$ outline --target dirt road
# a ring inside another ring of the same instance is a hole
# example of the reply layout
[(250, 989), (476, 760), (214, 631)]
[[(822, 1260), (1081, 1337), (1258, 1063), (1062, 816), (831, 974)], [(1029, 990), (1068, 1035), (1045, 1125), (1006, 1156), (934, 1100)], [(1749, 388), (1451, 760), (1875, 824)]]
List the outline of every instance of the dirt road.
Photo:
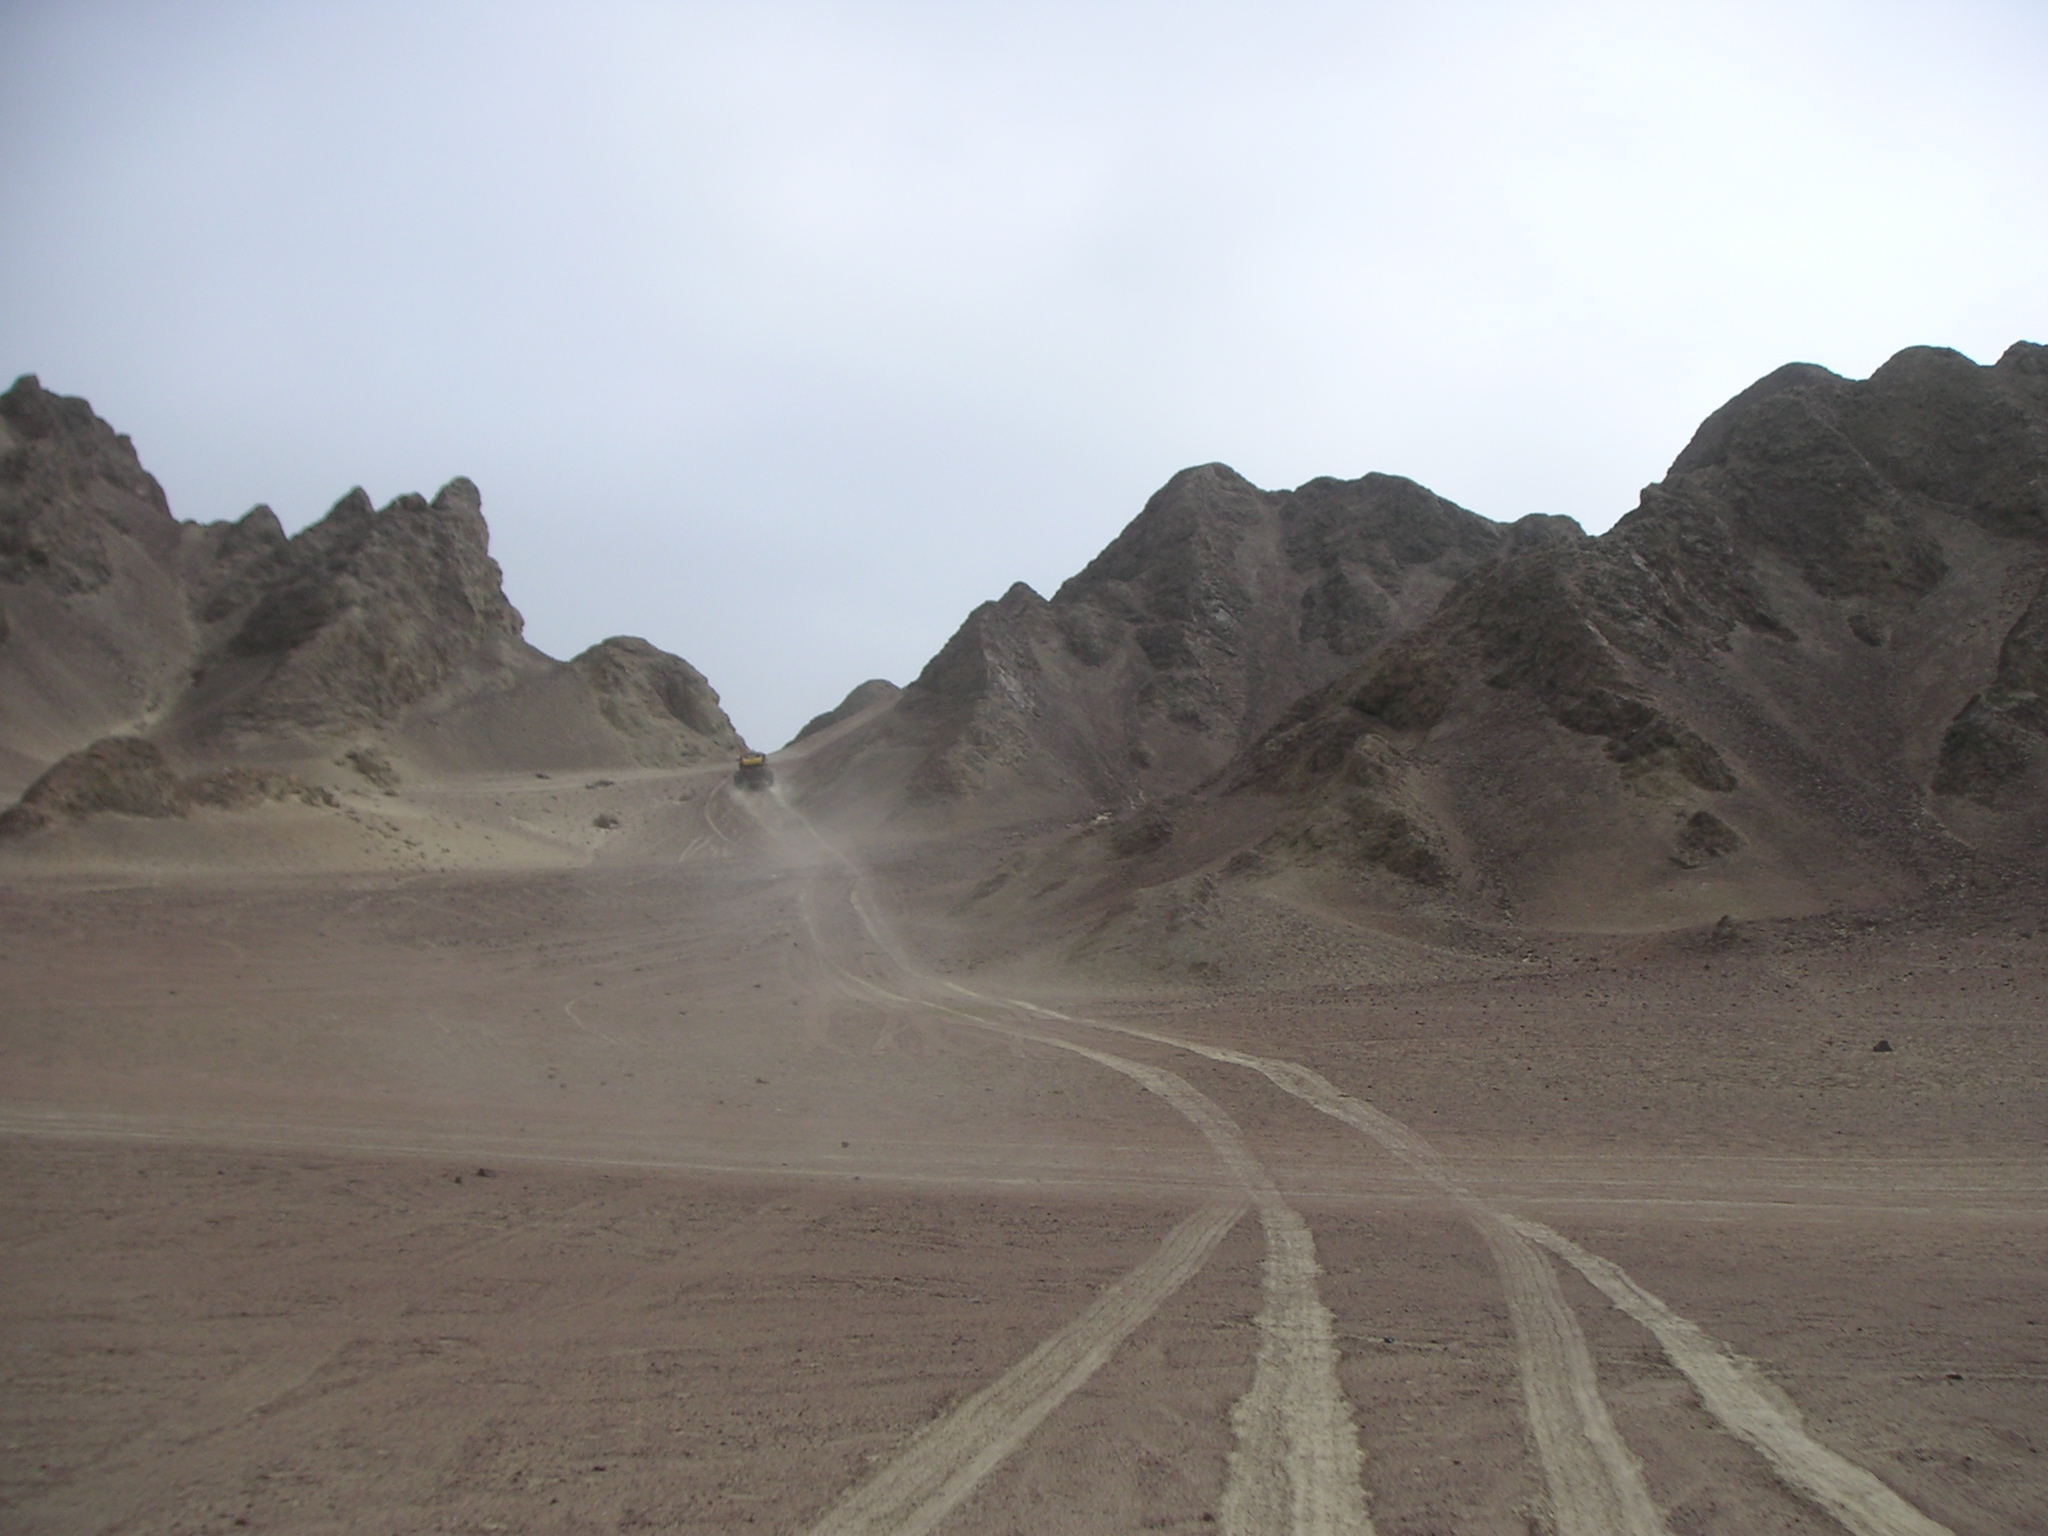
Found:
[[(8, 890), (3, 1028), (7, 1370), (0, 1496), (11, 1529), (1062, 1531), (1412, 1532), (2033, 1531), (2048, 1519), (2034, 1426), (2048, 1421), (2040, 1147), (1885, 1145), (1758, 1150), (1733, 1126), (1719, 1151), (1673, 1158), (1642, 1111), (1656, 1066), (1612, 1056), (1606, 1095), (1548, 1152), (1497, 1126), (1487, 1060), (1506, 1066), (1528, 986), (1483, 992), (1427, 1050), (1385, 1053), (1393, 1000), (1029, 995), (936, 969), (898, 936), (902, 889), (886, 887), (775, 797), (704, 794), (670, 811), (625, 860), (546, 874)], [(1580, 1028), (1560, 1005), (1547, 1019), (1562, 1052)]]

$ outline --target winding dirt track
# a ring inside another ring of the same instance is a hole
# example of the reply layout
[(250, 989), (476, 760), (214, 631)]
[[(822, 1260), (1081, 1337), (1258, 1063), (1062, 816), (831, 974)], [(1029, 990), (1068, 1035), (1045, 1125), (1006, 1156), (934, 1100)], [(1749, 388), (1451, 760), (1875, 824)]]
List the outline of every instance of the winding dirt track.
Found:
[[(1156, 1529), (1255, 1536), (1456, 1530), (1594, 1536), (1836, 1530), (1871, 1536), (2040, 1530), (2023, 1411), (2007, 1410), (2015, 1477), (1974, 1504), (1956, 1497), (1993, 1430), (1877, 1431), (1842, 1405), (2025, 1403), (2039, 1223), (2024, 1182), (1881, 1187), (1813, 1211), (1597, 1163), (1597, 1179), (1552, 1154), (1517, 1166), (1460, 1113), (1427, 1119), (1468, 1068), (1388, 1082), (1359, 1034), (1389, 1028), (1390, 1007), (1347, 1001), (1332, 1055), (1230, 1001), (1046, 1002), (960, 985), (915, 958), (874, 878), (780, 799), (649, 779), (646, 833), (629, 860), (561, 876), (30, 894), (15, 902), (0, 1122), (9, 1357), (0, 1405), (0, 1516), (28, 1534), (222, 1528), (348, 1531), (662, 1529), (848, 1536)], [(2013, 1295), (1991, 1386), (1949, 1368), (1924, 1306), (1860, 1374), (1832, 1371), (1837, 1344), (1812, 1318), (1879, 1319), (1842, 1292), (1876, 1245), (1913, 1231), (1937, 1281), (1961, 1238), (2002, 1264), (1943, 1327), (1966, 1334)], [(1507, 1080), (1481, 1013), (1507, 991), (1458, 1000), (1483, 1093)], [(1828, 1225), (1851, 1237), (1818, 1281), (1743, 1267), (1799, 1260)], [(1899, 1476), (1922, 1444), (1961, 1448), (1950, 1482)], [(1711, 1276), (1716, 1248), (1767, 1219), (1781, 1221)], [(1780, 1288), (1745, 1306), (1752, 1272)]]
[(760, 799), (756, 819), (784, 841), (806, 838), (846, 871), (846, 902), (916, 998), (842, 975), (894, 1004), (932, 1008), (971, 1023), (1079, 1054), (1138, 1080), (1194, 1123), (1260, 1209), (1267, 1245), (1257, 1376), (1232, 1415), (1238, 1440), (1224, 1503), (1226, 1529), (1234, 1533), (1371, 1531), (1358, 1480), (1359, 1458), (1350, 1414), (1337, 1385), (1330, 1316), (1316, 1293), (1313, 1235), (1244, 1146), (1240, 1131), (1219, 1106), (1174, 1075), (1103, 1051), (927, 1000), (932, 992), (1182, 1050), (1256, 1072), (1280, 1089), (1362, 1132), (1451, 1197), (1474, 1221), (1492, 1252), (1514, 1324), (1524, 1398), (1557, 1529), (1564, 1536), (1668, 1536), (1637, 1463), (1612, 1421), (1581, 1329), (1542, 1250), (1556, 1251), (1652, 1333), (1721, 1425), (1760, 1449), (1782, 1481), (1858, 1536), (1953, 1536), (1871, 1475), (1805, 1434), (1796, 1415), (1753, 1369), (1635, 1284), (1619, 1269), (1542, 1226), (1497, 1211), (1471, 1194), (1423, 1138), (1299, 1064), (1200, 1044), (1162, 1033), (1082, 1018), (1017, 999), (991, 997), (920, 972), (865, 893), (859, 868), (780, 800)]
[[(1267, 1243), (1254, 1382), (1231, 1416), (1237, 1439), (1223, 1501), (1224, 1528), (1235, 1536), (1290, 1530), (1308, 1536), (1370, 1536), (1372, 1528), (1359, 1482), (1361, 1456), (1348, 1406), (1338, 1385), (1332, 1320), (1317, 1291), (1318, 1268), (1312, 1234), (1247, 1147), (1240, 1128), (1215, 1102), (1172, 1072), (1045, 1032), (931, 999), (941, 985), (921, 974), (860, 894), (858, 872), (791, 810), (763, 800), (763, 822), (780, 835), (791, 836), (790, 823), (847, 870), (846, 896), (869, 940), (878, 947), (907, 991), (891, 991), (835, 962), (834, 969), (852, 990), (900, 1007), (925, 1009), (1012, 1038), (1076, 1055), (1130, 1078), (1167, 1103), (1201, 1134), (1231, 1178), (1258, 1208)], [(1008, 1423), (990, 1423), (980, 1430), (980, 1446), (966, 1427), (944, 1431), (945, 1443), (960, 1442), (965, 1459), (985, 1474), (1001, 1462), (998, 1442), (1011, 1449), (1024, 1438)], [(1066, 1372), (1057, 1396), (1045, 1397), (1038, 1418), (1087, 1379), (1090, 1369)], [(805, 894), (813, 941), (824, 949), (814, 911), (815, 888)], [(1154, 1311), (1174, 1287), (1140, 1286)], [(972, 1489), (965, 1465), (953, 1479), (955, 1502)], [(884, 1527), (840, 1525), (829, 1516), (818, 1533)], [(931, 1455), (922, 1441), (906, 1455), (921, 1466)], [(893, 1482), (902, 1473), (900, 1461), (877, 1480)], [(1199, 1263), (1181, 1269), (1176, 1285), (1193, 1275)], [(1002, 1006), (956, 988), (962, 997)], [(977, 1406), (967, 1422), (978, 1423), (984, 1412)], [(1103, 1348), (1093, 1362), (1098, 1367), (1109, 1355)], [(1144, 1320), (1133, 1315), (1125, 1332)]]
[(1545, 1467), (1561, 1530), (1591, 1532), (1657, 1532), (1663, 1529), (1634, 1459), (1616, 1432), (1599, 1391), (1581, 1331), (1537, 1246), (1557, 1253), (1656, 1337), (1672, 1364), (1688, 1378), (1717, 1422), (1761, 1451), (1784, 1482), (1858, 1536), (1953, 1536), (1871, 1475), (1804, 1433), (1797, 1411), (1754, 1369), (1635, 1283), (1615, 1264), (1591, 1254), (1547, 1227), (1500, 1212), (1474, 1197), (1421, 1137), (1301, 1065), (1204, 1046), (1115, 1025), (1100, 1025), (1250, 1068), (1319, 1110), (1358, 1128), (1450, 1195), (1471, 1215), (1493, 1249), (1515, 1321), (1531, 1424)]

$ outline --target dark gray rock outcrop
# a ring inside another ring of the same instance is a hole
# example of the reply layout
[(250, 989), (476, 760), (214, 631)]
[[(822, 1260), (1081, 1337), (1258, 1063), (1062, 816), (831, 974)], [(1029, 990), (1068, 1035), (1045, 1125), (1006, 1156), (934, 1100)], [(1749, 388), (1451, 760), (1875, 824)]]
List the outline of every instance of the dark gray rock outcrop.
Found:
[(338, 804), (330, 791), (281, 772), (236, 766), (180, 779), (155, 743), (139, 737), (105, 738), (59, 760), (28, 787), (17, 804), (0, 814), (0, 837), (18, 837), (62, 822), (77, 822), (108, 814), (158, 820), (184, 817), (195, 808), (242, 810), (271, 801), (293, 799), (309, 806)]
[(185, 815), (187, 804), (180, 781), (155, 743), (136, 737), (106, 738), (61, 759), (30, 785), (18, 804), (0, 816), (0, 834), (17, 835), (60, 819), (81, 820), (96, 814), (114, 813), (147, 818), (165, 818)]

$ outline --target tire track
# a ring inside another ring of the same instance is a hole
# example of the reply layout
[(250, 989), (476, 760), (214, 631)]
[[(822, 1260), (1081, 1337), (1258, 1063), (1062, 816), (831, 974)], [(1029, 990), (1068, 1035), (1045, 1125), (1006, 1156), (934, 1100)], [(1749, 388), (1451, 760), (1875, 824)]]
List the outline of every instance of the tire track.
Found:
[(1333, 1317), (1320, 1301), (1312, 1234), (1298, 1213), (1276, 1201), (1260, 1207), (1267, 1252), (1262, 1277), (1264, 1303), (1257, 1323), (1260, 1337), (1253, 1386), (1232, 1410), (1235, 1439), (1222, 1505), (1222, 1524), (1228, 1536), (1257, 1536), (1282, 1531), (1329, 1536), (1373, 1532), (1362, 1489), (1362, 1451), (1338, 1379)]
[(1618, 1433), (1599, 1391), (1596, 1372), (1582, 1332), (1543, 1254), (1462, 1186), (1429, 1145), (1391, 1117), (1342, 1093), (1317, 1074), (1296, 1064), (1184, 1041), (1152, 1031), (1082, 1019), (1012, 999), (1030, 1012), (1175, 1048), (1258, 1072), (1284, 1091), (1362, 1131), (1449, 1196), (1472, 1218), (1492, 1253), (1510, 1313), (1524, 1402), (1559, 1536), (1669, 1536), (1637, 1462)]
[(1121, 1343), (1199, 1270), (1248, 1208), (1244, 1201), (1207, 1205), (1172, 1230), (1153, 1256), (1113, 1284), (1077, 1318), (998, 1378), (917, 1436), (883, 1471), (856, 1487), (808, 1529), (808, 1536), (924, 1536), (942, 1521), (1068, 1397), (1104, 1365)]
[[(1749, 1361), (1728, 1350), (1633, 1281), (1618, 1265), (1588, 1252), (1546, 1226), (1497, 1211), (1468, 1190), (1428, 1143), (1400, 1123), (1300, 1064), (1184, 1041), (1141, 1028), (1088, 1020), (1018, 1002), (1031, 1012), (1182, 1049), (1258, 1072), (1275, 1085), (1371, 1137), (1464, 1208), (1494, 1249), (1510, 1299), (1524, 1369), (1548, 1376), (1539, 1389), (1525, 1373), (1524, 1388), (1553, 1500), (1584, 1497), (1584, 1457), (1574, 1451), (1555, 1469), (1547, 1458), (1559, 1448), (1538, 1425), (1538, 1397), (1554, 1432), (1560, 1400), (1575, 1403), (1589, 1445), (1611, 1478), (1618, 1497), (1598, 1501), (1625, 1519), (1656, 1518), (1653, 1503), (1633, 1508), (1625, 1484), (1641, 1486), (1640, 1469), (1621, 1442), (1598, 1394), (1589, 1352), (1549, 1267), (1530, 1245), (1540, 1245), (1567, 1261), (1616, 1306), (1655, 1335), (1668, 1360), (1693, 1384), (1709, 1414), (1725, 1429), (1758, 1450), (1779, 1480), (1857, 1536), (1955, 1536), (1948, 1528), (1922, 1514), (1870, 1472), (1806, 1435), (1796, 1406)], [(1560, 1530), (1568, 1528), (1562, 1507), (1557, 1512)]]
[(1634, 1457), (1615, 1428), (1599, 1390), (1595, 1369), (1581, 1329), (1545, 1257), (1509, 1225), (1493, 1215), (1469, 1211), (1491, 1251), (1509, 1303), (1525, 1405), (1559, 1531), (1566, 1536), (1601, 1536), (1610, 1532), (1656, 1536), (1666, 1530)]
[[(1253, 1386), (1232, 1410), (1235, 1439), (1223, 1501), (1224, 1529), (1231, 1536), (1374, 1536), (1361, 1481), (1363, 1459), (1354, 1421), (1338, 1380), (1334, 1320), (1320, 1299), (1313, 1236), (1243, 1140), (1240, 1128), (1219, 1105), (1177, 1074), (1029, 1026), (992, 1018), (932, 999), (903, 995), (834, 963), (824, 951), (815, 915), (805, 903), (805, 919), (822, 958), (850, 988), (878, 1000), (933, 1012), (1011, 1038), (1077, 1055), (1130, 1078), (1165, 1101), (1200, 1133), (1259, 1213), (1266, 1242)], [(862, 895), (859, 870), (777, 797), (775, 805), (849, 874), (848, 901), (866, 937), (908, 982), (934, 985), (898, 946)], [(950, 988), (985, 1010), (1043, 1012), (1025, 1005)], [(1004, 1442), (1007, 1448), (991, 1459), (973, 1458), (977, 1481), (1023, 1439), (1027, 1430)]]
[(1586, 1251), (1546, 1226), (1508, 1216), (1507, 1223), (1527, 1238), (1560, 1255), (1624, 1312), (1653, 1333), (1674, 1365), (1689, 1379), (1712, 1415), (1728, 1430), (1760, 1452), (1781, 1480), (1804, 1495), (1856, 1536), (1954, 1536), (1948, 1529), (1922, 1514), (1872, 1474), (1806, 1435), (1797, 1408), (1752, 1362), (1729, 1351), (1634, 1282), (1618, 1266)]
[(948, 1005), (906, 997), (844, 972), (859, 989), (903, 1006), (923, 1007), (992, 1032), (1078, 1055), (1131, 1078), (1165, 1101), (1196, 1128), (1259, 1211), (1267, 1250), (1262, 1270), (1262, 1306), (1255, 1323), (1259, 1339), (1252, 1387), (1232, 1410), (1236, 1438), (1223, 1500), (1224, 1527), (1229, 1536), (1374, 1536), (1361, 1481), (1363, 1460), (1354, 1421), (1338, 1380), (1334, 1319), (1321, 1302), (1312, 1234), (1246, 1145), (1238, 1126), (1219, 1105), (1174, 1073), (1034, 1029), (983, 1017)]

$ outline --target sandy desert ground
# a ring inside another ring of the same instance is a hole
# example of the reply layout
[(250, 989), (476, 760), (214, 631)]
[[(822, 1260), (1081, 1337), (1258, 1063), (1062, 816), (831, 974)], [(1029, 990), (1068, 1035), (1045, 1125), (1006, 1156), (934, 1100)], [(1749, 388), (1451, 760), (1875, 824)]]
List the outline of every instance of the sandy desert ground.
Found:
[[(836, 844), (778, 795), (738, 795), (718, 770), (569, 782), (526, 775), (426, 786), (333, 813), (272, 809), (233, 824), (94, 822), (56, 863), (19, 855), (0, 873), (1, 1267), (0, 1509), (10, 1532), (1112, 1532), (2037, 1533), (2048, 1529), (2048, 938), (2028, 911), (1954, 907), (1873, 926), (1825, 916), (1714, 933), (1532, 935), (1465, 947), (1359, 939), (1370, 974), (1197, 983), (1045, 966), (956, 925), (932, 859)], [(1289, 944), (1285, 917), (1238, 943)], [(318, 848), (302, 868), (264, 848)]]

